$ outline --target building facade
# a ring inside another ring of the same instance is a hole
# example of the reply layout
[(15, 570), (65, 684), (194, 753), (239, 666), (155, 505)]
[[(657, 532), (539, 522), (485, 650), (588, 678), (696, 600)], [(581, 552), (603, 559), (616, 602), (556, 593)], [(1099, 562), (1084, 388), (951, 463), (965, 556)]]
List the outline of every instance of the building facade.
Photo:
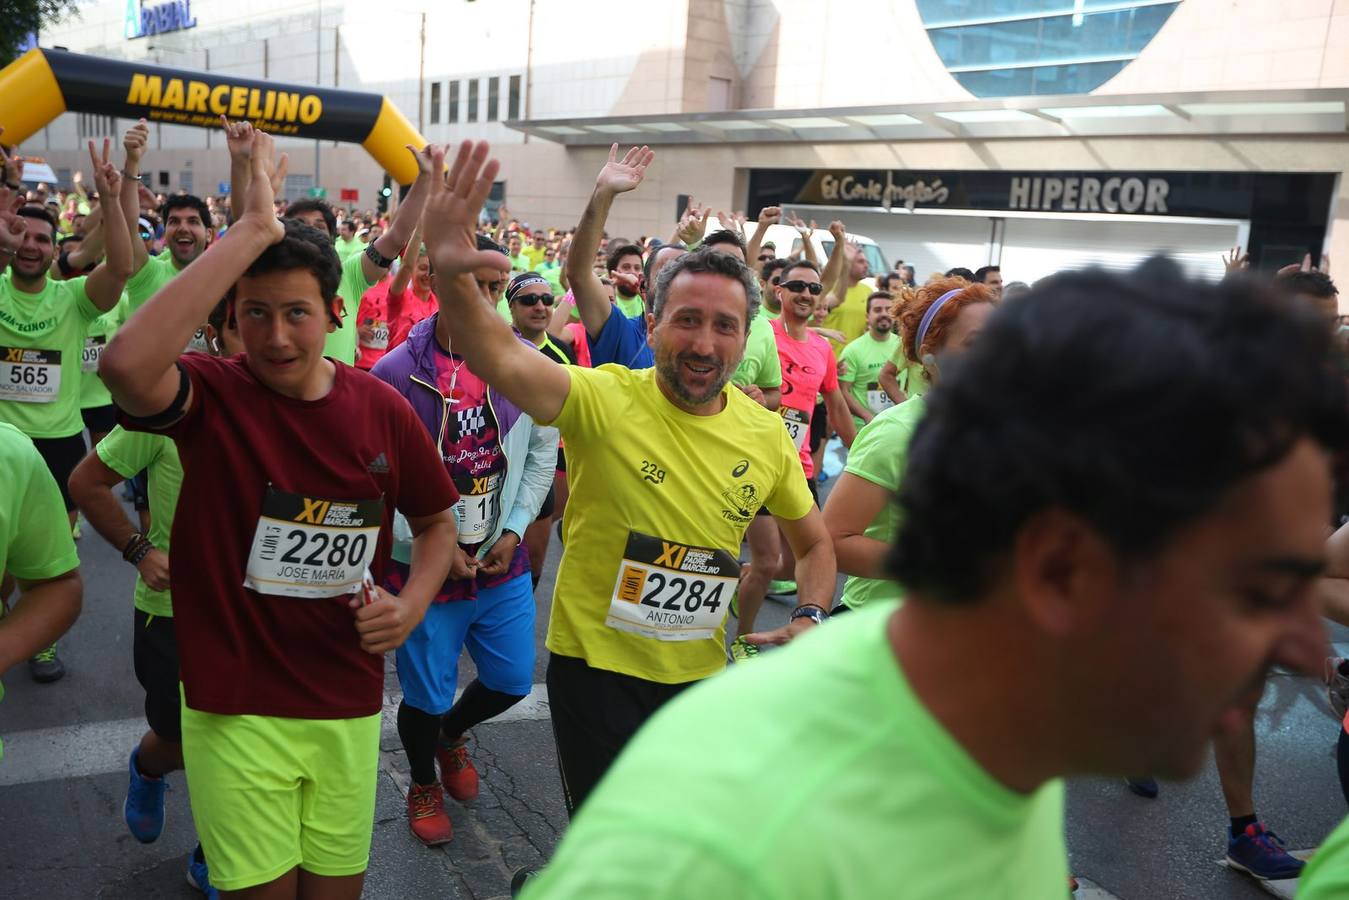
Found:
[[(848, 0), (678, 0), (635, 8), (587, 0), (517, 0), (355, 3), (344, 0), (200, 0), (172, 3), (107, 0), (83, 6), (80, 17), (41, 37), (42, 46), (273, 81), (376, 92), (388, 96), (429, 141), (488, 138), (503, 161), (501, 194), (511, 214), (537, 226), (569, 227), (578, 218), (611, 142), (648, 143), (658, 152), (644, 186), (614, 205), (610, 233), (668, 236), (687, 197), (728, 211), (783, 204), (808, 219), (843, 218), (851, 231), (875, 238), (891, 263), (903, 259), (924, 275), (958, 265), (1002, 264), (1005, 278), (1031, 281), (1061, 267), (1094, 263), (1125, 267), (1153, 250), (1169, 249), (1194, 271), (1217, 274), (1222, 250), (1249, 245), (1255, 264), (1267, 269), (1324, 250), (1349, 260), (1349, 189), (1340, 177), (1349, 159), (1349, 0)], [(156, 189), (217, 193), (228, 179), (228, 163), (218, 134), (156, 123), (145, 163)], [(334, 201), (355, 190), (355, 206), (373, 207), (383, 174), (358, 146), (289, 139), (292, 197), (321, 186)], [(24, 144), (24, 153), (47, 158), (59, 172), (82, 166), (84, 140), (119, 135), (128, 121), (67, 113)]]

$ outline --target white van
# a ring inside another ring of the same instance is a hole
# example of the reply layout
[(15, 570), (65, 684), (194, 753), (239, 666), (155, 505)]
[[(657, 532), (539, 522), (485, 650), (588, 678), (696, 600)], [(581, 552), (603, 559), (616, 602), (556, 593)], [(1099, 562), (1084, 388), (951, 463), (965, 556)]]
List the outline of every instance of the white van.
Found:
[[(787, 258), (802, 255), (802, 236), (797, 229), (788, 225), (779, 224), (769, 226), (763, 240), (765, 244), (772, 243), (777, 258)], [(881, 249), (873, 239), (864, 235), (847, 233), (848, 239), (860, 245), (868, 262), (870, 276), (874, 277), (892, 271)], [(826, 263), (834, 247), (834, 237), (827, 229), (815, 228), (809, 236), (822, 267)], [(723, 228), (716, 217), (709, 217), (705, 232), (710, 233)], [(751, 236), (758, 224), (754, 222), (745, 222), (746, 240)]]

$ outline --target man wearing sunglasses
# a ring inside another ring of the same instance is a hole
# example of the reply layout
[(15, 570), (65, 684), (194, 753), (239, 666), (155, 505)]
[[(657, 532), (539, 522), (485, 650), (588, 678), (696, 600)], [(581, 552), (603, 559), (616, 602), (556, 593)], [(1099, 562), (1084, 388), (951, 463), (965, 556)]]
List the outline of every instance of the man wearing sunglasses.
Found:
[[(781, 306), (781, 317), (770, 322), (778, 350), (782, 379), (778, 412), (798, 453), (807, 485), (819, 504), (810, 443), (812, 419), (819, 414), (815, 397), (823, 394), (826, 413), (846, 446), (851, 446), (855, 433), (854, 423), (839, 385), (836, 358), (829, 341), (809, 328), (823, 290), (820, 271), (814, 263), (800, 259), (785, 267), (774, 290)], [(743, 637), (754, 632), (754, 621), (772, 579), (791, 578), (796, 565), (789, 546), (778, 538), (777, 530), (755, 521), (748, 530), (756, 564), (741, 579), (738, 600), (738, 636)], [(767, 564), (757, 564), (760, 559), (767, 560)]]

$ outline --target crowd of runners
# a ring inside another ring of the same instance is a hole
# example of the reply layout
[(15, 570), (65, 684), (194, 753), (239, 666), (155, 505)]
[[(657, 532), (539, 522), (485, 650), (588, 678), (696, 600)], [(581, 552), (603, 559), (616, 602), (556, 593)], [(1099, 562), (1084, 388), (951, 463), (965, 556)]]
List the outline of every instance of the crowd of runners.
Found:
[[(91, 180), (70, 202), (23, 191), (21, 160), (5, 153), (0, 210), (0, 675), (25, 662), (34, 680), (57, 681), (66, 669), (55, 640), (75, 623), (83, 598), (76, 543), (81, 519), (137, 569), (130, 625), (147, 729), (127, 757), (126, 828), (142, 843), (161, 836), (170, 774), (182, 769), (199, 843), (187, 861), (189, 881), (209, 896), (358, 898), (370, 857), (386, 654), (393, 653), (402, 696), (395, 723), (411, 772), (406, 811), (411, 834), (430, 847), (454, 839), (446, 804), (479, 795), (469, 735), (531, 692), (537, 610), (547, 610), (547, 701), (570, 826), (547, 866), (519, 871), (512, 889), (529, 898), (738, 897), (958, 898), (1066, 896), (1073, 886), (1064, 841), (1064, 778), (1115, 775), (1144, 797), (1200, 769), (1212, 744), (1230, 820), (1222, 829), (1228, 863), (1260, 880), (1300, 878), (1299, 898), (1349, 896), (1349, 824), (1332, 834), (1309, 864), (1291, 855), (1254, 809), (1255, 707), (1274, 666), (1324, 679), (1337, 716), (1347, 716), (1349, 664), (1328, 654), (1324, 616), (1349, 624), (1346, 366), (1335, 287), (1322, 263), (1257, 275), (1235, 251), (1221, 283), (1195, 282), (1162, 257), (1125, 276), (1092, 269), (1004, 287), (998, 268), (954, 269), (919, 282), (909, 265), (876, 278), (838, 220), (825, 258), (805, 239), (798, 257), (762, 241), (784, 212), (769, 206), (750, 221), (691, 204), (668, 239), (611, 237), (605, 221), (656, 161), (649, 148), (612, 149), (575, 227), (549, 231), (483, 212), (499, 167), (486, 143), (410, 148), (420, 173), (390, 216), (340, 214), (322, 200), (280, 201), (287, 162), (264, 132), (223, 121), (231, 166), (229, 198), (152, 197), (139, 181), (149, 130), (137, 122), (117, 148), (89, 144)], [(793, 598), (788, 625), (755, 631), (766, 595)], [(836, 437), (847, 459), (820, 509), (825, 450)], [(551, 598), (535, 596), (551, 540), (564, 543)], [(961, 866), (930, 866), (932, 847), (967, 847)], [(1341, 727), (1338, 774), (1349, 804), (1349, 731)], [(476, 676), (457, 683), (465, 651)]]

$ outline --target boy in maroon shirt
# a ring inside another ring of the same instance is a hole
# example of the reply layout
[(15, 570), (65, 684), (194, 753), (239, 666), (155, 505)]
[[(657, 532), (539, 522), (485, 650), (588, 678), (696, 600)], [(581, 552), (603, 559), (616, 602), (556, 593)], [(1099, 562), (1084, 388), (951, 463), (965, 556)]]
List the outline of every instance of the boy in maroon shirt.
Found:
[[(221, 241), (147, 302), (106, 349), (101, 371), (129, 428), (166, 432), (178, 446), (185, 474), (172, 536), (174, 552), (170, 575), (183, 687), (182, 742), (194, 817), (216, 888), (228, 892), (259, 888), (258, 897), (358, 898), (368, 862), (376, 783), (384, 653), (399, 646), (420, 620), (446, 575), (456, 538), (451, 508), (458, 496), (425, 429), (398, 392), (367, 374), (323, 356), (325, 338), (338, 321), (340, 265), (329, 239), (307, 226), (274, 218), (272, 179), (281, 180), (270, 137), (244, 124), (227, 126), (230, 154), (250, 178), (233, 187), (243, 213)], [(227, 297), (247, 353), (227, 360), (178, 352), (222, 295)], [(401, 594), (362, 590), (367, 567), (381, 583), (394, 507), (405, 513), (414, 534), (411, 575)], [(444, 151), (435, 149), (435, 166), (443, 166)]]

